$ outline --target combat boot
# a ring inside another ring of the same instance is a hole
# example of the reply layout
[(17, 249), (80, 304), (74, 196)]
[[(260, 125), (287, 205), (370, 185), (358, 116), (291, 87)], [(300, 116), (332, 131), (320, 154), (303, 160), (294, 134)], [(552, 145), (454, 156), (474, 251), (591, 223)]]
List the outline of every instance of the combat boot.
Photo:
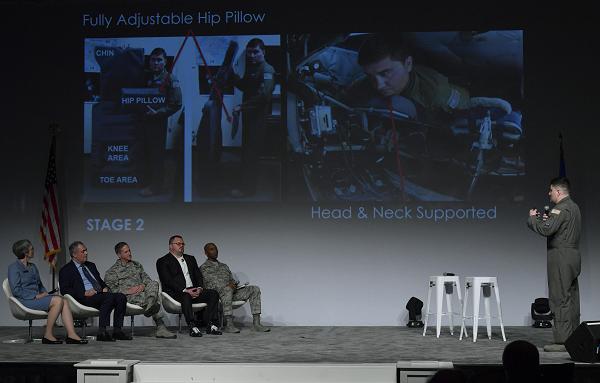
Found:
[(232, 316), (227, 316), (225, 317), (226, 321), (226, 324), (224, 328), (223, 327), (223, 332), (228, 333), (240, 333), (240, 330), (236, 327), (234, 325)]
[(158, 338), (174, 339), (177, 338), (177, 335), (169, 331), (165, 325), (161, 318), (155, 318), (156, 325), (156, 329), (155, 336)]
[(270, 330), (270, 328), (263, 326), (260, 321), (260, 314), (253, 314), (253, 325), (252, 330), (256, 332), (269, 332)]

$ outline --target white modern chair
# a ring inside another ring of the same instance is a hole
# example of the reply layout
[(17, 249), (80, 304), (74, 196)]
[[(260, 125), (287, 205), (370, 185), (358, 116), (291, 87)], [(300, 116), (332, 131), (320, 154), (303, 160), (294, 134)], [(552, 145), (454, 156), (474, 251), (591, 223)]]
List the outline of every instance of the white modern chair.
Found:
[(87, 319), (91, 317), (98, 317), (100, 313), (98, 309), (88, 306), (86, 306), (80, 303), (73, 297), (69, 294), (65, 294), (63, 297), (69, 305), (71, 311), (73, 316), (73, 319), (82, 321), (82, 337), (86, 338)]
[(27, 339), (16, 339), (5, 341), (3, 343), (29, 343), (33, 341), (32, 334), (32, 321), (39, 319), (47, 319), (48, 315), (46, 311), (30, 309), (26, 307), (13, 296), (8, 279), (7, 277), (3, 282), (2, 286), (9, 303), (9, 307), (12, 314), (16, 319), (22, 320), (26, 320), (29, 322)]
[[(162, 305), (165, 311), (172, 314), (178, 314), (178, 332), (181, 332), (181, 319), (182, 313), (181, 304), (167, 293), (161, 290), (161, 297)], [(199, 311), (208, 306), (206, 303), (192, 303), (192, 310), (195, 312)]]
[(131, 336), (133, 337), (134, 335), (134, 316), (136, 315), (143, 314), (144, 312), (144, 308), (138, 305), (127, 303), (126, 306), (126, 313), (125, 315), (130, 317)]

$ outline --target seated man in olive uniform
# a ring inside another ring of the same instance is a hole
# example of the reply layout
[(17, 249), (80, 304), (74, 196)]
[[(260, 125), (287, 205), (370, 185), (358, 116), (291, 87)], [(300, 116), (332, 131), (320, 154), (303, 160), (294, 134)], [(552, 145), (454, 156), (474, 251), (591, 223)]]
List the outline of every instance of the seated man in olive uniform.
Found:
[(238, 282), (234, 279), (229, 267), (225, 264), (217, 260), (218, 256), (218, 249), (214, 243), (207, 243), (204, 247), (205, 254), (208, 258), (200, 267), (206, 287), (212, 289), (216, 290), (219, 294), (223, 307), (223, 313), (226, 319), (226, 326), (223, 330), (228, 333), (238, 333), (241, 331), (234, 326), (232, 316), (232, 301), (237, 300), (247, 300), (249, 301), (253, 319), (253, 325), (252, 330), (258, 332), (269, 332), (270, 328), (263, 326), (260, 321), (261, 307), (261, 292), (259, 287), (250, 285), (238, 286)]
[(159, 293), (159, 283), (152, 280), (144, 270), (143, 266), (139, 262), (132, 260), (132, 254), (130, 248), (126, 242), (120, 242), (115, 245), (115, 252), (118, 258), (113, 266), (108, 269), (105, 275), (105, 282), (111, 291), (121, 293), (126, 295), (128, 303), (134, 304), (145, 308), (144, 316), (153, 318), (156, 324), (156, 331), (155, 336), (158, 338), (176, 338), (177, 336), (166, 328), (164, 321), (165, 315), (161, 308)]

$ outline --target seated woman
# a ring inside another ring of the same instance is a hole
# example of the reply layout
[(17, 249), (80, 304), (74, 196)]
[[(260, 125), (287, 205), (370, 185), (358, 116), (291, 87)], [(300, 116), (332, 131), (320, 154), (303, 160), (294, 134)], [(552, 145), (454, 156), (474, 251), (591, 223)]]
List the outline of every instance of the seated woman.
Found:
[(53, 328), (58, 315), (62, 314), (62, 321), (67, 331), (66, 343), (73, 344), (86, 344), (88, 341), (80, 338), (75, 331), (73, 323), (73, 318), (68, 304), (64, 302), (63, 297), (56, 295), (49, 295), (41, 281), (38, 270), (35, 264), (29, 262), (34, 256), (34, 250), (30, 241), (25, 239), (14, 243), (12, 249), (18, 260), (9, 266), (8, 271), (8, 277), (10, 286), (14, 297), (18, 299), (23, 305), (30, 309), (48, 311), (48, 316), (46, 328), (42, 341), (45, 344), (61, 344), (62, 340), (57, 340), (53, 334)]

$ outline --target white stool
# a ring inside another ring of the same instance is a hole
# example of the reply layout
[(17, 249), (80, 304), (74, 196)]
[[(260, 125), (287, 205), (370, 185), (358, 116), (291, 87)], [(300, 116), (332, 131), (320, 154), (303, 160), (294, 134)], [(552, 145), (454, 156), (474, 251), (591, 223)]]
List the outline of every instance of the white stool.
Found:
[(428, 320), (430, 312), (431, 293), (433, 288), (435, 287), (436, 295), (436, 303), (437, 307), (436, 314), (436, 335), (439, 339), (441, 328), (441, 323), (442, 315), (448, 315), (449, 319), (449, 326), (451, 335), (453, 335), (453, 316), (455, 315), (460, 316), (460, 313), (454, 313), (452, 310), (452, 294), (445, 294), (447, 307), (447, 312), (442, 312), (443, 302), (443, 296), (445, 292), (445, 283), (453, 283), (453, 288), (457, 293), (458, 299), (462, 310), (463, 303), (461, 293), (460, 280), (459, 276), (429, 276), (429, 283), (424, 326), (423, 336), (425, 336), (428, 324)]
[[(482, 318), (486, 320), (488, 338), (491, 339), (491, 318), (490, 307), (491, 291), (489, 296), (484, 296), (485, 316), (481, 317), (479, 315), (479, 308), (481, 292), (482, 288), (486, 286), (495, 291), (494, 292), (497, 304), (498, 317), (500, 324), (503, 340), (506, 341), (505, 333), (502, 318), (499, 289), (496, 277), (467, 277), (465, 280), (465, 299), (463, 307), (461, 332), (459, 340), (460, 338), (462, 341), (463, 330), (467, 338), (468, 336), (465, 325), (466, 318), (473, 318), (473, 342), (476, 342), (478, 327), (478, 320)], [(473, 287), (473, 317), (469, 317), (466, 316), (468, 302), (469, 291)]]

